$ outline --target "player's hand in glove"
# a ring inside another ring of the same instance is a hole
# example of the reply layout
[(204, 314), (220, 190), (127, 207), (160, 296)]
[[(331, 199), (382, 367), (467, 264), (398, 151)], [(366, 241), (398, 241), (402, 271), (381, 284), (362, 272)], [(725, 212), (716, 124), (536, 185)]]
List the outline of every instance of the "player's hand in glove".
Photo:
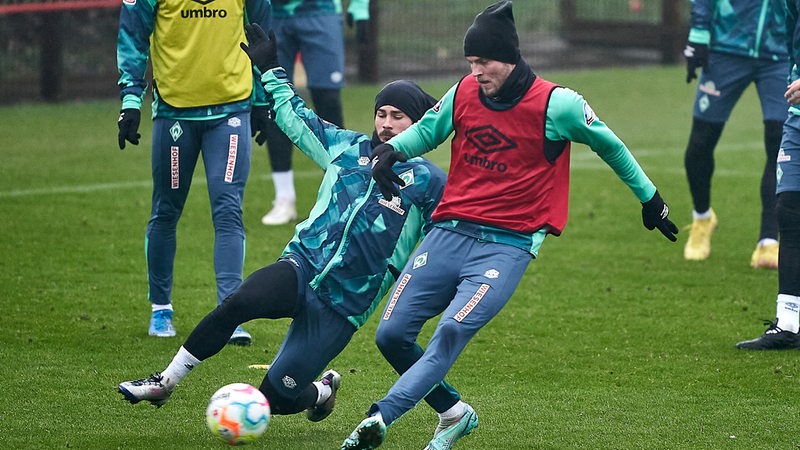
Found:
[(399, 196), (399, 190), (395, 183), (401, 186), (405, 186), (405, 182), (391, 169), (396, 161), (405, 162), (407, 159), (405, 155), (397, 151), (389, 144), (385, 143), (381, 143), (373, 149), (372, 158), (372, 176), (378, 185), (380, 191), (386, 200), (391, 200), (393, 196)]
[(279, 66), (277, 55), (277, 42), (273, 31), (270, 28), (268, 36), (258, 24), (247, 24), (245, 28), (246, 37), (248, 41), (249, 45), (242, 42), (240, 46), (248, 56), (253, 64), (263, 73), (269, 70)]
[(704, 44), (699, 44), (688, 42), (683, 52), (687, 62), (687, 73), (686, 82), (688, 83), (697, 78), (696, 70), (701, 67), (704, 72), (708, 72), (708, 46)]
[(678, 229), (676, 225), (668, 219), (669, 209), (657, 190), (649, 201), (642, 203), (642, 216), (644, 226), (649, 230), (656, 228), (667, 238), (671, 241), (675, 242), (677, 238)]
[(272, 120), (269, 106), (253, 106), (251, 113), (251, 136), (255, 137), (256, 144), (261, 145), (267, 140), (267, 132)]
[(124, 149), (126, 140), (134, 145), (138, 145), (141, 136), (138, 130), (140, 123), (140, 110), (133, 108), (125, 108), (120, 111), (118, 122), (118, 143), (120, 149)]

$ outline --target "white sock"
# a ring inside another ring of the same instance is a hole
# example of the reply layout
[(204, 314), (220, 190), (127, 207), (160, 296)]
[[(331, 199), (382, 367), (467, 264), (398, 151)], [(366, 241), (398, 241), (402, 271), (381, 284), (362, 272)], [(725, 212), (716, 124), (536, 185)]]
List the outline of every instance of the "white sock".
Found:
[(151, 304), (152, 312), (163, 310), (168, 310), (172, 311), (174, 309), (173, 308), (170, 302), (169, 304), (164, 305), (160, 304)]
[(293, 171), (290, 170), (285, 172), (273, 172), (272, 177), (275, 189), (275, 196), (276, 200), (280, 199), (294, 203), (296, 198), (293, 180)]
[(162, 384), (166, 387), (171, 390), (195, 367), (202, 362), (188, 352), (182, 345), (171, 362), (161, 374), (163, 375)]
[(711, 209), (710, 209), (702, 213), (693, 210), (692, 212), (693, 220), (702, 220), (709, 219), (711, 216)]
[(316, 381), (312, 384), (317, 388), (318, 396), (315, 405), (320, 405), (329, 398), (332, 392), (331, 386), (323, 383), (319, 381)]
[(776, 244), (779, 242), (775, 239), (771, 238), (763, 238), (765, 239), (761, 239), (757, 244), (759, 246), (764, 246), (769, 245)]
[(800, 330), (800, 297), (783, 294), (778, 294), (777, 299), (777, 326), (783, 330), (798, 333)]
[(466, 405), (463, 401), (459, 400), (456, 404), (444, 412), (439, 413), (439, 417), (440, 423), (451, 423), (461, 418), (464, 413)]

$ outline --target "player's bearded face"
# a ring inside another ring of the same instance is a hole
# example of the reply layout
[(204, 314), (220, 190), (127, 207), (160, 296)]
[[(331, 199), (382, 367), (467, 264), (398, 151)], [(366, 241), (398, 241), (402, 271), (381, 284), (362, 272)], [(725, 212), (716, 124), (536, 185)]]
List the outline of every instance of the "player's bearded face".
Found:
[(489, 59), (478, 57), (470, 56), (466, 58), (470, 66), (471, 74), (479, 84), (482, 91), (487, 97), (492, 97), (496, 95), (514, 69), (515, 65)]
[(377, 109), (375, 116), (375, 130), (381, 142), (385, 142), (406, 129), (412, 124), (412, 120), (401, 110), (391, 105), (385, 105)]

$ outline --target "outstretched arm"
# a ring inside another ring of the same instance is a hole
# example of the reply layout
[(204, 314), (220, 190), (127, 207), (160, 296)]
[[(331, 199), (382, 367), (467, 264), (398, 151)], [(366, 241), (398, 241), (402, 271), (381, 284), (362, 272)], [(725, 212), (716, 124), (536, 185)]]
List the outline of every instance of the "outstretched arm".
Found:
[(553, 140), (567, 140), (587, 145), (603, 159), (632, 191), (642, 204), (643, 225), (650, 230), (657, 229), (670, 240), (676, 241), (677, 228), (668, 218), (669, 209), (652, 182), (647, 176), (627, 147), (597, 116), (582, 96), (569, 89), (558, 88), (553, 91), (548, 108), (546, 123), (547, 138)]
[(255, 66), (263, 73), (261, 81), (271, 100), (275, 123), (298, 148), (322, 168), (326, 168), (332, 160), (357, 141), (368, 140), (368, 136), (353, 131), (341, 129), (317, 116), (312, 110), (308, 108), (302, 98), (297, 94), (289, 81), (283, 68), (278, 65), (277, 56), (277, 43), (273, 32), (265, 33), (258, 24), (246, 25), (248, 44), (242, 43), (241, 47), (248, 55)]

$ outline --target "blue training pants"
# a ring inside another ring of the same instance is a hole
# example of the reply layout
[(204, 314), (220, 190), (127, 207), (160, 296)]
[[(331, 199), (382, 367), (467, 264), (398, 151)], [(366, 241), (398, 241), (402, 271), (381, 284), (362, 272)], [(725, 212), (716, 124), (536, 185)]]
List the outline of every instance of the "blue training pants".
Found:
[(242, 217), (242, 206), (245, 187), (250, 168), (251, 154), (250, 112), (242, 112), (227, 117), (208, 120), (183, 120), (156, 118), (153, 125), (152, 162), (153, 189), (151, 215), (146, 231), (145, 246), (149, 286), (148, 299), (155, 304), (170, 304), (176, 244), (176, 228), (188, 195), (198, 157), (202, 154), (214, 228), (214, 266), (217, 288), (217, 304), (241, 285), (245, 247), (245, 235)]
[[(384, 398), (373, 405), (371, 411), (379, 410), (387, 426), (411, 409), (430, 392), (434, 394), (440, 390), (438, 402), (447, 403), (447, 387), (451, 397), (458, 395), (443, 382), (445, 376), (471, 338), (503, 308), (515, 290), (532, 258), (530, 252), (508, 245), (482, 241), (450, 230), (434, 228), (424, 239), (404, 269), (397, 282), (379, 323), (376, 340), (379, 347), (386, 358), (401, 375)], [(433, 336), (423, 353), (416, 340), (423, 324), (441, 313), (441, 317)], [(443, 412), (434, 403), (436, 399), (426, 399), (439, 412)]]

